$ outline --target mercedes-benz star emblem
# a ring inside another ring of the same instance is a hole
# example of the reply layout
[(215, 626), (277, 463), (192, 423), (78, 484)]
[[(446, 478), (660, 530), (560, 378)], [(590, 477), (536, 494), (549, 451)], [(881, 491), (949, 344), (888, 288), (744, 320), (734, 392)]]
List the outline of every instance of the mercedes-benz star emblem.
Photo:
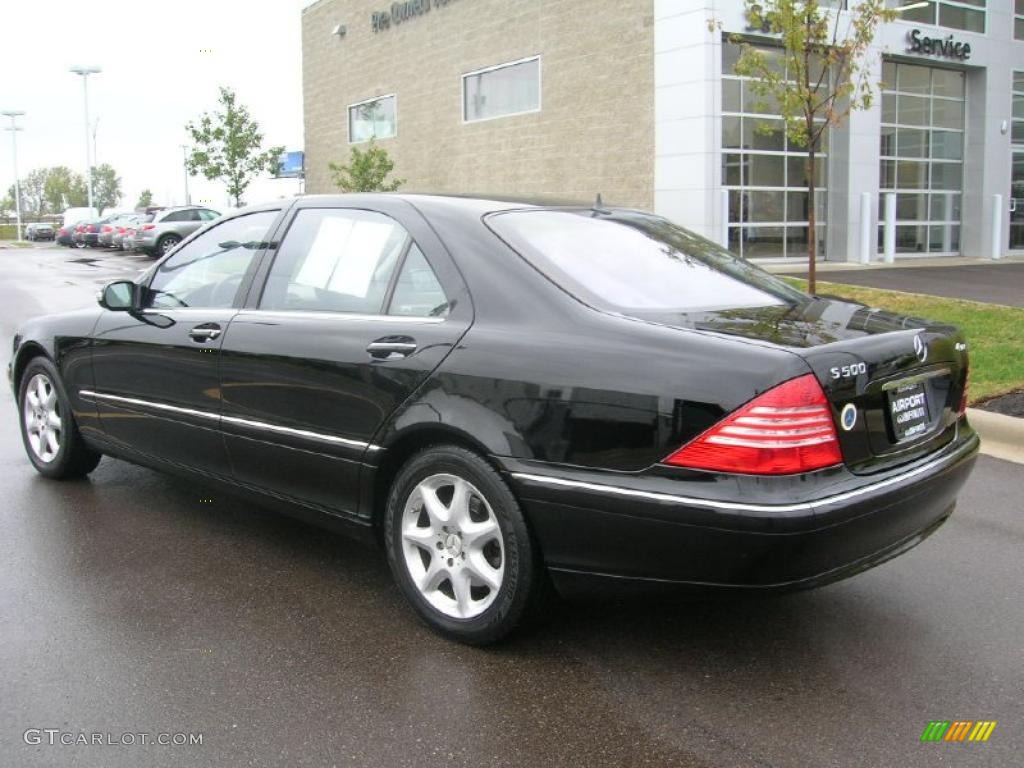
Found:
[(928, 349), (921, 335), (916, 335), (913, 344), (915, 354), (923, 364), (927, 359), (928, 353)]

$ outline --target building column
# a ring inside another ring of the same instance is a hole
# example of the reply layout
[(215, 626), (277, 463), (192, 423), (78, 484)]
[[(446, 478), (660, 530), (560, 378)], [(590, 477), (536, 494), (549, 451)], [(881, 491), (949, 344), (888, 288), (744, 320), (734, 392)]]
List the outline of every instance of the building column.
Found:
[(723, 218), (729, 212), (721, 210), (720, 169), (721, 96), (719, 88), (721, 52), (720, 32), (709, 30), (709, 22), (715, 18), (713, 3), (680, 3), (676, 0), (655, 0), (654, 37), (655, 99), (655, 145), (654, 204), (655, 212), (706, 237), (718, 240)]
[(966, 131), (964, 153), (964, 175), (962, 205), (961, 248), (963, 255), (973, 257), (988, 257), (992, 252), (992, 225), (994, 195), (1001, 195), (1003, 203), (1000, 213), (1002, 223), (998, 250), (1001, 256), (1008, 251), (1009, 206), (1012, 158), (1009, 131), (1004, 134), (1001, 129), (1004, 121), (1009, 125), (1011, 108), (1012, 72), (1011, 62), (1007, 60), (1005, 64), (969, 70), (967, 76)]

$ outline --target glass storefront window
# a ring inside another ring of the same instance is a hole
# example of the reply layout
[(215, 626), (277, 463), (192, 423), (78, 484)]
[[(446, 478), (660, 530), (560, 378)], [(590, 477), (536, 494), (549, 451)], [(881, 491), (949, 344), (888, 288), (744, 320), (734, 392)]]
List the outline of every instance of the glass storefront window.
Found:
[[(729, 191), (729, 248), (745, 258), (777, 257), (802, 257), (806, 255), (808, 223), (807, 148), (794, 145), (787, 138), (777, 105), (754, 94), (748, 78), (736, 76), (732, 70), (739, 57), (739, 46), (724, 40), (722, 47), (722, 183)], [(825, 212), (828, 142), (824, 139), (816, 149), (817, 167), (816, 229), (819, 245), (818, 255), (824, 255)], [(781, 50), (763, 47), (766, 54), (782, 66)]]
[[(963, 72), (888, 61), (883, 64), (883, 109), (880, 143), (880, 186), (883, 193), (896, 192), (896, 250), (905, 253), (943, 253), (959, 251), (960, 200), (963, 184), (963, 162), (965, 82)], [(884, 216), (885, 198), (880, 194), (878, 205), (880, 223)], [(881, 248), (884, 226), (879, 226), (879, 243)]]
[(925, 3), (914, 0), (887, 0), (888, 7), (897, 9), (907, 6), (912, 6), (901, 12), (898, 18), (903, 21), (937, 25), (972, 32), (984, 33), (986, 26), (986, 0), (930, 0)]
[[(1015, 72), (1013, 76), (1012, 110), (1012, 127), (1011, 136), (1013, 161), (1011, 169), (1010, 200), (1009, 245), (1010, 249), (1024, 249), (1024, 72)], [(1016, 11), (1020, 16), (1024, 16), (1024, 0), (1016, 0)], [(1018, 24), (1024, 24), (1024, 19), (1017, 19)], [(1018, 39), (1024, 39), (1023, 33)]]

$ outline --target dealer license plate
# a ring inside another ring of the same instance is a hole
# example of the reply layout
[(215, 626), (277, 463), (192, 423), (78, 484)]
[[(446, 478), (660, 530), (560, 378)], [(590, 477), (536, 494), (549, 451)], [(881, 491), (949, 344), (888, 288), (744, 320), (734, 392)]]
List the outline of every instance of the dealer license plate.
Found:
[(931, 421), (926, 387), (924, 382), (920, 382), (899, 387), (888, 392), (888, 403), (890, 418), (896, 442), (899, 442), (919, 436), (928, 431)]

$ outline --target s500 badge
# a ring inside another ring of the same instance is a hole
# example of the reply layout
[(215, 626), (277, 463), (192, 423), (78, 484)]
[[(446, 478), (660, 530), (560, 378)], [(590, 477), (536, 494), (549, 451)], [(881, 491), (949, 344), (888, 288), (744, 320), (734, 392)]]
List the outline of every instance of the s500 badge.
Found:
[(867, 366), (865, 362), (861, 362), (848, 365), (832, 367), (829, 370), (833, 379), (847, 378), (867, 373)]

